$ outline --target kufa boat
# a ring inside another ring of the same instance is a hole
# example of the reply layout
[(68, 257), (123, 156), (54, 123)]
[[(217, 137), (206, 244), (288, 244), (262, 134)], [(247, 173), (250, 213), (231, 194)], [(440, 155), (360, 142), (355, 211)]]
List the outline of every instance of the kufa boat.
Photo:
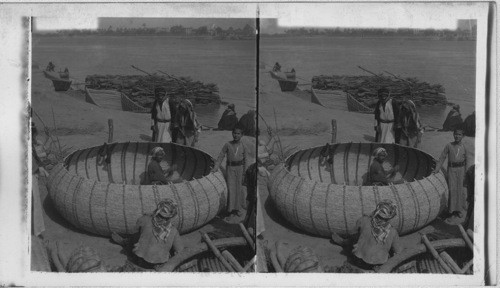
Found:
[[(58, 164), (51, 172), (48, 180), (49, 194), (56, 209), (65, 219), (75, 226), (92, 233), (107, 236), (113, 232), (128, 234), (132, 232), (138, 218), (144, 214), (153, 212), (158, 202), (165, 198), (172, 198), (178, 205), (178, 215), (174, 223), (181, 234), (197, 229), (210, 221), (225, 207), (227, 199), (227, 187), (222, 172), (210, 172), (215, 161), (207, 154), (194, 148), (168, 143), (128, 142), (124, 143), (115, 143), (79, 150), (69, 155), (62, 164)], [(160, 145), (165, 150), (168, 164), (177, 164), (177, 170), (184, 181), (181, 183), (165, 185), (142, 185), (152, 149)]]
[[(283, 217), (292, 224), (300, 229), (319, 236), (330, 237), (333, 232), (345, 236), (356, 234), (356, 221), (365, 214), (370, 214), (381, 200), (390, 200), (398, 206), (398, 215), (391, 222), (401, 235), (420, 229), (435, 219), (446, 206), (448, 197), (448, 187), (443, 173), (432, 174), (436, 161), (430, 155), (420, 150), (395, 144), (367, 143), (339, 143), (302, 150), (293, 154), (282, 164), (276, 167), (271, 175), (270, 196), (276, 207)], [(384, 147), (388, 153), (387, 161), (394, 165), (398, 164), (405, 183), (387, 186), (365, 186), (368, 171), (372, 160), (372, 151), (378, 147)], [(326, 160), (331, 156), (331, 164)]]

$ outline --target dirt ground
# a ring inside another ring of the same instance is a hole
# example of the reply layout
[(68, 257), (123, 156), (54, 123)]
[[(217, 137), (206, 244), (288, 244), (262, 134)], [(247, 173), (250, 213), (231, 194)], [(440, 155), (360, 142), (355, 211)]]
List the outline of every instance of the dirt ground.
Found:
[[(141, 114), (115, 110), (107, 110), (85, 102), (84, 94), (78, 91), (54, 92), (51, 81), (44, 78), (40, 70), (34, 69), (32, 85), (32, 106), (35, 112), (33, 119), (37, 126), (43, 128), (43, 123), (53, 129), (52, 133), (58, 135), (62, 147), (74, 150), (101, 145), (108, 140), (108, 119), (113, 119), (114, 127), (113, 141), (119, 142), (134, 141), (149, 141), (151, 132), (149, 114)], [(283, 146), (302, 148), (323, 145), (331, 140), (330, 123), (332, 119), (336, 119), (338, 128), (337, 142), (366, 142), (373, 141), (373, 115), (369, 115), (328, 109), (302, 100), (289, 93), (280, 92), (278, 83), (261, 69), (259, 106), (260, 114), (273, 129), (277, 127)], [(274, 207), (268, 195), (266, 179), (259, 177), (259, 194), (262, 202), (265, 228), (261, 242), (269, 247), (279, 239), (294, 245), (303, 245), (311, 247), (319, 257), (324, 266), (340, 266), (346, 258), (346, 254), (341, 247), (331, 244), (329, 239), (317, 237), (298, 230), (281, 217)], [(80, 243), (91, 247), (98, 252), (108, 265), (122, 265), (127, 258), (120, 246), (112, 243), (106, 238), (90, 234), (75, 228), (60, 216), (52, 205), (45, 184), (45, 179), (40, 179), (40, 186), (46, 229), (43, 238), (71, 243)], [(225, 220), (217, 218), (197, 231), (182, 236), (187, 246), (201, 242), (200, 232), (207, 232), (217, 230), (240, 235), (237, 223), (240, 219)], [(231, 139), (231, 131), (202, 131), (197, 147), (216, 158), (224, 142)], [(422, 150), (437, 158), (447, 142), (452, 141), (452, 134), (448, 132), (426, 132), (423, 137)], [(421, 231), (403, 237), (403, 245), (410, 247), (420, 242), (420, 234), (438, 230), (453, 233), (457, 232), (456, 226), (450, 226), (441, 221), (436, 221)], [(474, 155), (474, 138), (465, 137), (463, 141), (469, 152), (469, 163), (473, 163)], [(244, 142), (252, 149), (254, 139), (245, 137)], [(259, 119), (261, 131), (266, 131), (266, 125)]]
[[(32, 96), (33, 120), (36, 124), (43, 140), (43, 127), (48, 126), (51, 130), (51, 134), (58, 136), (62, 149), (74, 150), (101, 145), (108, 140), (108, 119), (113, 119), (113, 141), (117, 142), (138, 141), (150, 141), (151, 137), (150, 122), (150, 115), (114, 110), (104, 109), (86, 102), (82, 91), (72, 90), (65, 92), (54, 92), (51, 81), (45, 78), (41, 70), (33, 69)], [(127, 258), (121, 246), (114, 244), (107, 238), (91, 234), (76, 228), (60, 216), (52, 205), (47, 189), (45, 179), (40, 177), (39, 185), (44, 211), (44, 218), (46, 229), (43, 235), (46, 240), (55, 240), (68, 243), (79, 243), (93, 248), (108, 265), (115, 266), (122, 266)], [(217, 231), (226, 235), (242, 236), (237, 223), (244, 219), (245, 211), (242, 216), (226, 219), (216, 218), (200, 229), (182, 236), (186, 248), (201, 242), (201, 233)], [(202, 131), (198, 141), (197, 148), (206, 152), (214, 158), (218, 156), (224, 143), (232, 139), (231, 131)], [(255, 151), (255, 138), (243, 136), (242, 140), (247, 147), (249, 151)], [(250, 155), (250, 162), (254, 161), (255, 155)]]
[[(304, 101), (302, 97), (295, 97), (293, 92), (281, 92), (276, 80), (272, 79), (268, 73), (260, 69), (260, 87), (259, 110), (262, 118), (259, 118), (259, 127), (262, 131), (266, 131), (266, 123), (274, 129), (277, 127), (283, 147), (303, 149), (323, 145), (331, 140), (331, 120), (335, 119), (337, 123), (337, 142), (367, 142), (374, 141), (374, 116), (372, 115), (329, 109)], [(276, 241), (281, 240), (293, 246), (299, 245), (308, 246), (313, 249), (323, 265), (332, 267), (341, 266), (347, 258), (347, 253), (339, 246), (333, 245), (329, 239), (318, 237), (299, 230), (282, 218), (270, 199), (267, 187), (267, 179), (260, 177), (259, 182), (259, 195), (262, 202), (265, 228), (261, 242), (269, 248), (274, 245)], [(446, 143), (453, 141), (452, 132), (424, 132), (420, 149), (438, 159)], [(420, 231), (402, 237), (402, 246), (407, 247), (412, 247), (419, 243), (423, 233), (439, 232), (459, 235), (457, 226), (451, 226), (438, 219)], [(468, 152), (468, 163), (474, 163), (474, 138), (464, 137), (463, 142)], [(299, 88), (309, 90), (310, 86), (302, 86), (299, 80)], [(267, 136), (264, 132), (262, 137)], [(263, 117), (265, 121), (261, 121)]]

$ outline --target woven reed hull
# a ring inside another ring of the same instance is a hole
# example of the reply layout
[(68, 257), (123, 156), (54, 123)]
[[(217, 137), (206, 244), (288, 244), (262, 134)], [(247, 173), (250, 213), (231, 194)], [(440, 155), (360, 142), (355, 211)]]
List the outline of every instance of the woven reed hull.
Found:
[[(63, 217), (75, 226), (95, 234), (108, 236), (113, 232), (132, 234), (137, 220), (143, 214), (153, 212), (160, 199), (170, 198), (178, 203), (178, 215), (174, 223), (181, 234), (197, 229), (211, 220), (225, 207), (227, 199), (227, 188), (222, 172), (209, 173), (214, 161), (208, 154), (196, 149), (169, 143), (128, 143), (111, 143), (109, 149), (111, 156), (109, 165), (105, 165), (97, 156), (102, 147), (95, 147), (76, 151), (67, 157), (65, 161), (66, 166), (58, 165), (54, 168), (49, 177), (49, 194), (56, 208)], [(174, 163), (178, 165), (177, 170), (185, 182), (167, 185), (140, 185), (150, 159), (149, 152), (155, 146), (161, 146), (167, 154), (166, 161), (170, 164)]]
[(59, 79), (52, 79), (52, 81), (55, 91), (67, 91), (70, 87), (72, 83), (73, 82), (69, 80)]
[[(334, 232), (344, 236), (356, 234), (356, 221), (365, 214), (370, 214), (381, 200), (390, 199), (398, 206), (398, 215), (391, 222), (402, 235), (416, 230), (433, 221), (446, 205), (448, 197), (448, 188), (443, 173), (430, 174), (436, 162), (431, 156), (419, 150), (394, 144), (366, 143), (341, 143), (332, 146), (333, 162), (333, 173), (329, 172), (329, 166), (320, 154), (323, 147), (317, 147), (299, 151), (288, 158), (285, 165), (281, 165), (274, 169), (271, 178), (270, 196), (277, 208), (285, 219), (302, 230), (318, 235), (328, 237)], [(371, 151), (377, 147), (383, 147), (388, 151), (388, 162), (400, 165), (400, 170), (407, 183), (388, 186), (363, 186), (372, 160)]]
[(368, 114), (372, 114), (374, 113), (374, 109), (368, 107), (356, 100), (350, 93), (346, 93), (346, 97), (347, 105), (349, 111), (363, 113)]
[(296, 89), (298, 82), (299, 81), (295, 81), (278, 79), (279, 84), (282, 92), (294, 91)]
[(151, 109), (144, 107), (138, 104), (125, 95), (125, 93), (121, 93), (121, 101), (122, 109), (125, 111), (129, 111), (139, 113), (148, 113), (152, 110)]

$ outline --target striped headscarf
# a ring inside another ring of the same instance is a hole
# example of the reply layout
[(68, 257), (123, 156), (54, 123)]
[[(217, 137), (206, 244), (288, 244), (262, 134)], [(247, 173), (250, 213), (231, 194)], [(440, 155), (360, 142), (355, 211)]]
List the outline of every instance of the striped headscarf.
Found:
[(373, 156), (377, 157), (379, 154), (383, 153), (387, 155), (387, 152), (385, 148), (379, 147), (375, 149), (374, 148), (373, 155)]
[(164, 199), (158, 203), (157, 207), (153, 215), (152, 219), (153, 229), (153, 233), (156, 238), (163, 241), (166, 241), (169, 235), (172, 228), (172, 224), (170, 220), (177, 215), (177, 204), (173, 200), (169, 199)]
[(393, 204), (391, 200), (383, 200), (377, 204), (377, 206), (371, 217), (372, 234), (378, 243), (385, 243), (386, 238), (387, 238), (392, 227), (388, 220), (394, 218), (397, 214), (397, 205)]

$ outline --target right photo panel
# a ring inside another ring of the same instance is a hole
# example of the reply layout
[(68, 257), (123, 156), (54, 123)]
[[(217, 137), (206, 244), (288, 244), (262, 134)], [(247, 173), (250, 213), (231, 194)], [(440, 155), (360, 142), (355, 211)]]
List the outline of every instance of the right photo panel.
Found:
[(331, 4), (277, 4), (261, 6), (259, 52), (258, 156), (259, 160), (258, 192), (260, 208), (257, 218), (257, 240), (260, 254), (258, 272), (386, 273), (453, 274), (476, 275), (482, 254), (481, 243), (474, 243), (474, 238), (484, 234), (483, 214), (474, 216), (475, 199), (481, 201), (476, 190), (481, 188), (474, 176), (484, 170), (485, 104), (484, 75), (477, 69), (485, 63), (486, 13), (475, 6), (428, 4), (365, 3)]

